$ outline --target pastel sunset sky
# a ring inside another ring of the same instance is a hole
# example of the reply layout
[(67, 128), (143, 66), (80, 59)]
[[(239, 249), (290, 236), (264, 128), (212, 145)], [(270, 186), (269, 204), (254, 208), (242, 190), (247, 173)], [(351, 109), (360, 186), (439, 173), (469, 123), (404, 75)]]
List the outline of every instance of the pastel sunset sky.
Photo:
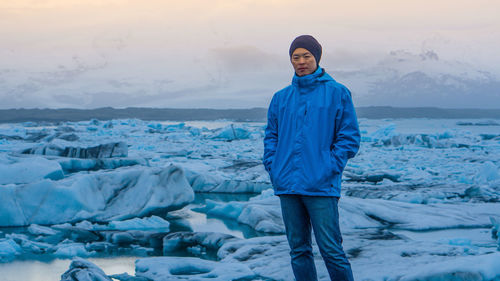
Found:
[[(338, 81), (350, 88), (357, 106), (377, 105), (500, 108), (500, 55), (500, 1), (426, 0), (415, 1), (387, 0), (318, 1), (242, 0), (187, 0), (183, 1), (81, 0), (0, 0), (0, 108), (57, 108), (66, 107), (81, 108), (142, 106), (147, 107), (182, 107), (235, 108), (266, 107), (274, 92), (288, 85), (294, 73), (287, 53), (292, 39), (301, 34), (312, 34), (323, 45), (323, 56), (320, 64)], [(422, 80), (431, 85), (414, 92), (398, 88), (403, 83), (423, 84)], [(430, 87), (442, 87), (438, 92), (424, 90)], [(398, 81), (396, 86), (387, 81)], [(426, 77), (417, 81), (414, 77)]]

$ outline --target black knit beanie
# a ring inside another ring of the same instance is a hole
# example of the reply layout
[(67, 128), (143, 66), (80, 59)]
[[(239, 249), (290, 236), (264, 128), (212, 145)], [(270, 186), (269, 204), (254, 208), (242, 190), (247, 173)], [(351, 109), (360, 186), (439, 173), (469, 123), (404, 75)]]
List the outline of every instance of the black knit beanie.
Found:
[(316, 39), (310, 35), (301, 35), (294, 39), (290, 47), (289, 54), (291, 59), (291, 57), (294, 51), (298, 48), (303, 48), (308, 50), (315, 58), (318, 65), (321, 58), (322, 51), (322, 47)]

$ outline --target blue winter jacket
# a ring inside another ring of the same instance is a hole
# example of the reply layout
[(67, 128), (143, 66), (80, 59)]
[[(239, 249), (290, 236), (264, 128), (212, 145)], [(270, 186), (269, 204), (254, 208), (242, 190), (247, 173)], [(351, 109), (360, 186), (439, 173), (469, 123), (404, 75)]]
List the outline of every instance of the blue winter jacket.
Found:
[(295, 74), (291, 85), (275, 93), (269, 106), (267, 125), (265, 132), (263, 163), (270, 176), (276, 195), (287, 194), (296, 194), (316, 196), (333, 196), (340, 197), (341, 181), (341, 175), (348, 159), (354, 157), (358, 150), (360, 143), (360, 135), (355, 111), (349, 90), (344, 86), (336, 81), (319, 66), (314, 73), (300, 77)]

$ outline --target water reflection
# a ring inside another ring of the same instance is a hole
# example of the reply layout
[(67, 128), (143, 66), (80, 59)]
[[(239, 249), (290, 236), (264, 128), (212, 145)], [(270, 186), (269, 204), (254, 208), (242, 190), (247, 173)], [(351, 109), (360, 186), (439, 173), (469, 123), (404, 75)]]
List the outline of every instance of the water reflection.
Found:
[[(183, 231), (192, 232), (213, 232), (229, 234), (239, 238), (248, 238), (267, 235), (264, 233), (260, 233), (248, 226), (231, 220), (207, 216), (206, 214), (194, 211), (191, 209), (205, 205), (207, 199), (220, 202), (241, 201), (247, 201), (257, 194), (229, 194), (195, 193), (195, 199), (192, 203), (180, 210), (171, 212), (165, 217), (170, 223), (170, 233)], [(0, 263), (1, 281), (33, 281), (60, 280), (60, 276), (69, 268), (72, 259), (59, 259), (47, 254), (24, 254), (14, 261), (9, 263)], [(103, 269), (107, 275), (125, 273), (135, 276), (135, 260), (147, 255), (138, 255), (128, 251), (123, 247), (118, 247), (117, 251), (106, 253), (99, 253), (97, 257), (87, 259)], [(216, 250), (191, 247), (165, 254), (169, 256), (196, 256), (206, 259), (217, 260)], [(0, 229), (0, 239), (9, 234), (23, 234), (32, 241), (37, 238), (28, 232), (27, 227), (8, 227)], [(154, 245), (150, 245), (156, 249), (147, 256), (162, 256), (162, 244), (161, 239)]]

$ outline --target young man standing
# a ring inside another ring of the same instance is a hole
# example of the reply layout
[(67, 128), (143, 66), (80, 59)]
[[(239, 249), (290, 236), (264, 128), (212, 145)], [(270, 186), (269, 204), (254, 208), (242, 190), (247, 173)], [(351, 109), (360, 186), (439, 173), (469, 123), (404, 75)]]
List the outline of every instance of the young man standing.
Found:
[(275, 192), (280, 198), (282, 212), (287, 238), (289, 242), (292, 268), (297, 281), (313, 281), (318, 279), (313, 257), (311, 242), (311, 225), (314, 232), (316, 241), (332, 281), (353, 280), (351, 267), (342, 247), (342, 239), (339, 227), (338, 202), (340, 196), (341, 176), (348, 159), (354, 157), (358, 150), (360, 142), (360, 135), (356, 115), (349, 90), (344, 86), (338, 83), (319, 66), (323, 47), (311, 35), (301, 35), (292, 42), (289, 53), (295, 73), (291, 85), (275, 93), (269, 106), (267, 126), (265, 131), (263, 163), (270, 176)]

